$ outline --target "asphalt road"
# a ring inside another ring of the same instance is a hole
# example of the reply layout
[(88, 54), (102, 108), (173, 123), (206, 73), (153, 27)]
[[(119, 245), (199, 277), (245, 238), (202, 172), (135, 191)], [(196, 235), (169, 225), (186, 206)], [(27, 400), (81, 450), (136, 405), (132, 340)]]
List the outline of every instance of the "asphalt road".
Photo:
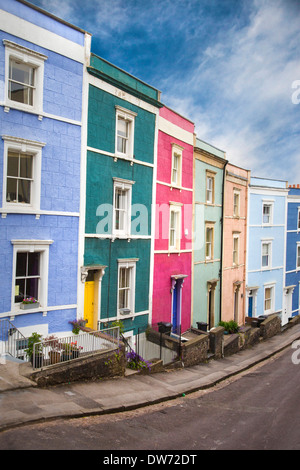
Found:
[(300, 364), (294, 364), (291, 359), (293, 350), (289, 348), (262, 365), (258, 366), (239, 376), (210, 390), (202, 391), (168, 402), (138, 410), (119, 414), (59, 421), (22, 427), (0, 433), (0, 450), (93, 450), (118, 451), (117, 456), (122, 450), (173, 451), (186, 451), (190, 454), (198, 454), (202, 450), (300, 450)]

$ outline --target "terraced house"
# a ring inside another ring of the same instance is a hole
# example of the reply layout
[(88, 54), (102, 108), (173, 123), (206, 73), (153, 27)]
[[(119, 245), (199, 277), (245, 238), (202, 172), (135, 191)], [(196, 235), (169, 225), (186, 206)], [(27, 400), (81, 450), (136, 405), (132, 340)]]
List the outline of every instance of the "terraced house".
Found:
[(221, 294), (221, 275), (222, 239), (223, 193), (223, 186), (224, 170), (227, 160), (224, 152), (197, 138), (194, 147), (194, 233), (193, 256), (193, 318), (192, 322), (193, 326), (208, 329), (218, 325), (220, 320)]
[(158, 137), (158, 147), (156, 189), (156, 214), (154, 264), (153, 308), (152, 323), (157, 323), (161, 322), (168, 323), (175, 335), (186, 331), (191, 325), (192, 255), (193, 204), (193, 152), (194, 124), (165, 106), (160, 109)]
[(249, 190), (248, 223), (247, 248), (246, 317), (256, 317), (275, 313), (280, 316), (282, 324), (287, 323), (288, 319), (284, 306), (285, 270), (286, 248), (287, 192), (287, 182), (282, 181), (256, 177), (251, 176)]
[(251, 172), (227, 162), (224, 178), (223, 219), (223, 238), (222, 261), (222, 292), (221, 317), (222, 321), (229, 321), (233, 320), (239, 325), (243, 325), (245, 321), (245, 297), (246, 267), (247, 227), (248, 195), (248, 186)]
[[(75, 319), (77, 314), (78, 244), (80, 209), (80, 169), (82, 137), (82, 110), (84, 65), (88, 57), (90, 42), (89, 34), (21, 0), (0, 0), (0, 72), (1, 76), (0, 105), (1, 134), (0, 141), (0, 223), (1, 241), (0, 246), (1, 272), (0, 318), (9, 321), (27, 337), (34, 331), (45, 336), (51, 333), (63, 334), (71, 331), (70, 321)], [(22, 301), (31, 298), (29, 304)], [(10, 328), (12, 334), (16, 328)]]
[(285, 279), (284, 302), (285, 316), (287, 319), (300, 313), (300, 185), (290, 185), (287, 200), (287, 228), (286, 251), (286, 270)]
[(160, 106), (160, 92), (92, 53), (88, 74), (89, 84), (86, 163), (83, 167), (82, 184), (84, 185), (86, 216), (84, 231), (85, 242), (81, 268), (81, 307), (88, 326), (96, 329), (120, 320), (124, 326), (125, 334), (134, 347), (134, 336), (145, 329), (149, 322), (152, 300), (153, 258), (153, 218), (151, 205), (154, 204), (154, 172), (156, 167), (157, 139), (157, 118)]

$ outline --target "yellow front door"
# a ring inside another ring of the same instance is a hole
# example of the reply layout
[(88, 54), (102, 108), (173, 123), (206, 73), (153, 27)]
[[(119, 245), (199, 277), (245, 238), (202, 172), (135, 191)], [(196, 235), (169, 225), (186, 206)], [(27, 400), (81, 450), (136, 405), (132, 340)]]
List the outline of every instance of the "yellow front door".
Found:
[(95, 281), (90, 281), (85, 283), (84, 306), (84, 319), (88, 321), (87, 322), (86, 326), (90, 328), (94, 328), (94, 299)]

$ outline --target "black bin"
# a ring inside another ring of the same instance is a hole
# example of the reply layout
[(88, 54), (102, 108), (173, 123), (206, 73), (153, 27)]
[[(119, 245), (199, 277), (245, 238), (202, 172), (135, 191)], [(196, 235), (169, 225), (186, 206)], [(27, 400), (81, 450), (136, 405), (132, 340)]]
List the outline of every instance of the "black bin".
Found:
[(208, 326), (208, 324), (204, 322), (196, 322), (197, 324), (198, 330), (202, 330), (201, 331), (207, 332)]
[(159, 322), (158, 325), (159, 332), (168, 335), (170, 335), (172, 328), (172, 323), (164, 322)]

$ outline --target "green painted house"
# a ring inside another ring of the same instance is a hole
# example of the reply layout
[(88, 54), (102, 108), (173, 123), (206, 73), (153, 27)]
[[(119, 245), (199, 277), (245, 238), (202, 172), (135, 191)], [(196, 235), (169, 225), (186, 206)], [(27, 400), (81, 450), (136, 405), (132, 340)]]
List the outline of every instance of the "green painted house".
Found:
[(206, 328), (210, 329), (218, 325), (220, 318), (221, 272), (223, 195), (223, 177), (226, 160), (224, 152), (196, 138), (194, 149), (194, 233), (193, 256), (193, 298), (192, 323), (194, 327)]
[(87, 325), (95, 329), (101, 329), (117, 321), (122, 321), (125, 331), (125, 335), (133, 341), (135, 335), (146, 327), (151, 319), (151, 307), (154, 227), (151, 209), (154, 199), (154, 173), (156, 169), (157, 123), (160, 101), (160, 92), (97, 56), (91, 54), (90, 65), (87, 69), (88, 93), (87, 142), (85, 169), (85, 211), (83, 264), (81, 268), (82, 306)]

